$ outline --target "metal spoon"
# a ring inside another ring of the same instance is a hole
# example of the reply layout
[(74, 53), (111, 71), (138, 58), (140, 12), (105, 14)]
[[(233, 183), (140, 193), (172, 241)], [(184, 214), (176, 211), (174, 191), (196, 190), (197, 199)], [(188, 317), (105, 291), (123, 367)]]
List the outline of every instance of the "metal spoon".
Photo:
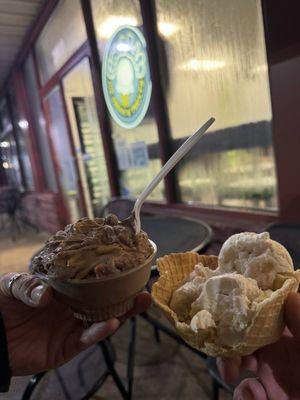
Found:
[(159, 172), (147, 186), (139, 196), (136, 201), (130, 216), (122, 221), (122, 224), (128, 225), (132, 226), (136, 234), (140, 233), (141, 228), (140, 213), (141, 208), (144, 202), (149, 195), (156, 187), (161, 181), (170, 171), (191, 149), (207, 130), (214, 122), (215, 118), (211, 117), (207, 122), (196, 131), (193, 135), (189, 137), (164, 165)]

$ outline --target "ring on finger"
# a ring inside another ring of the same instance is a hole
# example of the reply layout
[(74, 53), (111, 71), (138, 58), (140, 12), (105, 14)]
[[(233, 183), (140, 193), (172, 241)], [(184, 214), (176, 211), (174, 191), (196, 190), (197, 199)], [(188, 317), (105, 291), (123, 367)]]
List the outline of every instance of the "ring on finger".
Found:
[(12, 276), (9, 281), (8, 285), (8, 289), (11, 296), (13, 296), (13, 292), (12, 291), (14, 283), (18, 280), (23, 276), (25, 275), (29, 275), (30, 274), (23, 272), (25, 273), (17, 273)]

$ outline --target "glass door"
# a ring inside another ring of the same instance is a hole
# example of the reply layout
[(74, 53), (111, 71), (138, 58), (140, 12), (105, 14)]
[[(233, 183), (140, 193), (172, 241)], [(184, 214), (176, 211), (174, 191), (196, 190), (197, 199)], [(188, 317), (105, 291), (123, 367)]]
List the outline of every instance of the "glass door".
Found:
[(87, 206), (87, 213), (90, 218), (98, 216), (102, 207), (107, 203), (111, 196), (103, 146), (100, 131), (97, 115), (90, 69), (89, 61), (86, 57), (74, 68), (69, 72), (63, 80), (63, 86), (68, 115), (70, 122), (78, 167), (83, 189), (84, 200)]
[(72, 223), (85, 215), (84, 206), (81, 200), (80, 184), (78, 177), (76, 163), (72, 153), (72, 145), (69, 136), (64, 111), (63, 99), (58, 86), (56, 86), (44, 100), (50, 132), (51, 139), (54, 149), (60, 184), (68, 211), (70, 219)]

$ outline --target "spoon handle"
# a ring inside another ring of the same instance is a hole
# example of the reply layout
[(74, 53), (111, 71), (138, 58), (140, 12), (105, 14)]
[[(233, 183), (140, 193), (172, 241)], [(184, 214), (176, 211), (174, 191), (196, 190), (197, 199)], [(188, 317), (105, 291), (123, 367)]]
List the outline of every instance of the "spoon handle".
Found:
[(133, 213), (138, 223), (139, 221), (139, 216), (141, 207), (143, 203), (148, 196), (155, 188), (160, 182), (170, 171), (190, 150), (201, 137), (214, 122), (215, 118), (211, 117), (207, 122), (196, 131), (193, 135), (189, 137), (164, 165), (159, 172), (143, 191), (139, 196), (136, 201), (133, 209)]

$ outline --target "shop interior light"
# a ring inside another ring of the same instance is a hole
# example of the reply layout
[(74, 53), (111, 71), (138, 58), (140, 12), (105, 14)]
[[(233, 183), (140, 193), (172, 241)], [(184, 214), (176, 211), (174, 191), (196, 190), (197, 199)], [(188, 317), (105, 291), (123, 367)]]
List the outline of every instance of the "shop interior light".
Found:
[(8, 169), (9, 167), (9, 163), (7, 162), (3, 162), (2, 165), (4, 169)]
[(204, 59), (202, 60), (200, 59), (193, 58), (181, 64), (178, 68), (182, 70), (189, 71), (199, 71), (201, 70), (206, 71), (210, 71), (220, 69), (224, 67), (225, 65), (225, 61), (219, 60), (212, 60)]
[(158, 25), (158, 29), (160, 34), (165, 37), (167, 38), (172, 36), (172, 35), (178, 31), (178, 25), (172, 23), (164, 22), (159, 22)]
[(101, 24), (96, 28), (98, 33), (99, 37), (106, 39), (109, 39), (115, 31), (118, 28), (123, 25), (137, 26), (138, 22), (136, 18), (129, 16), (112, 16), (108, 18)]
[(5, 148), (6, 148), (10, 147), (10, 143), (8, 141), (4, 141), (0, 143), (0, 147)]
[(25, 129), (24, 130), (28, 128), (28, 121), (24, 119), (23, 119), (19, 121), (18, 124), (21, 129)]

